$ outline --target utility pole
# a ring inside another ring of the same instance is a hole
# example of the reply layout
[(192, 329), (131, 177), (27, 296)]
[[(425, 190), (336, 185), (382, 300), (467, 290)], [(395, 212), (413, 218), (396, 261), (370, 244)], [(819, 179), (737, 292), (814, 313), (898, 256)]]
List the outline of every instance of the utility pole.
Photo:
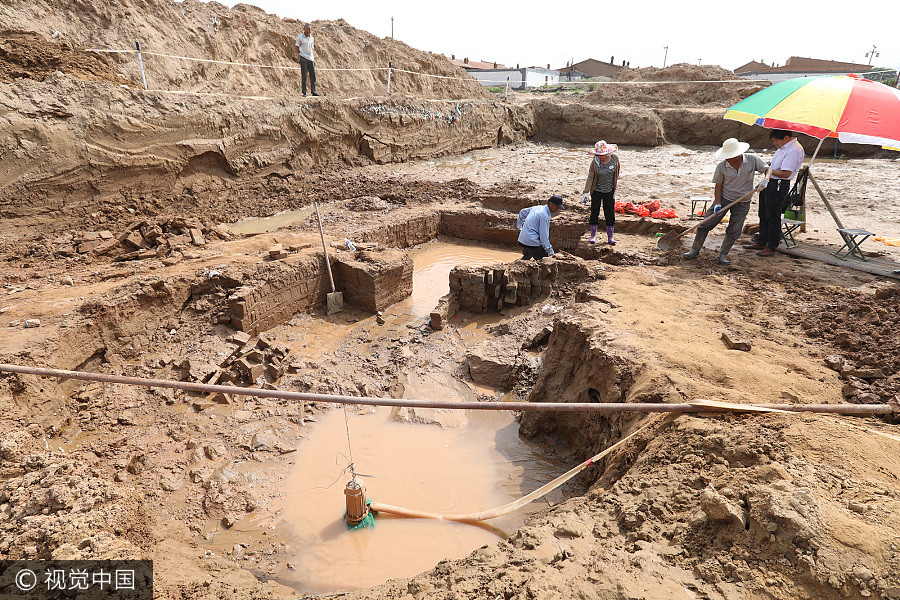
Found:
[(394, 39), (394, 17), (391, 17), (391, 38)]
[(697, 65), (698, 64), (699, 67), (701, 64), (701, 60), (703, 59), (699, 58), (697, 59), (698, 61)]
[(879, 56), (879, 53), (877, 52), (877, 48), (874, 44), (871, 51), (867, 52), (865, 56), (869, 58), (868, 65), (871, 66), (873, 58)]
[(664, 48), (665, 54), (664, 52), (664, 57), (663, 68), (665, 68), (666, 67), (667, 57), (668, 46), (665, 46)]

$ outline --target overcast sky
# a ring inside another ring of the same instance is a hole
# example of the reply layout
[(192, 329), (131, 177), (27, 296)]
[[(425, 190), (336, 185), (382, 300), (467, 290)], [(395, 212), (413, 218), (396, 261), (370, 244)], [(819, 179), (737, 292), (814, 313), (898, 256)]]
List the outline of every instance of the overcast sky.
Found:
[(268, 12), (307, 21), (344, 19), (350, 24), (380, 37), (391, 36), (391, 17), (394, 17), (394, 37), (418, 49), (475, 60), (495, 61), (507, 65), (563, 67), (570, 60), (577, 62), (589, 58), (630, 62), (632, 67), (663, 66), (664, 56), (668, 65), (679, 62), (718, 64), (731, 70), (753, 59), (782, 64), (792, 55), (868, 64), (867, 54), (875, 44), (880, 54), (871, 64), (900, 69), (900, 9), (896, 0), (845, 2), (686, 2), (650, 0), (622, 0), (614, 2), (561, 1), (533, 3), (497, 3), (486, 1), (458, 0), (451, 2), (396, 1), (384, 2), (350, 0), (303, 2), (283, 0), (248, 0)]

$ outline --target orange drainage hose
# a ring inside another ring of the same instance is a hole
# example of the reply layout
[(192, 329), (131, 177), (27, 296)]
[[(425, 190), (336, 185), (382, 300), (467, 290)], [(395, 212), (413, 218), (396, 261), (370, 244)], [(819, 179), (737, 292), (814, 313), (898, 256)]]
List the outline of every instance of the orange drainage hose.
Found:
[(724, 404), (711, 401), (699, 401), (683, 403), (608, 403), (498, 402), (443, 402), (409, 399), (400, 399), (322, 394), (207, 384), (102, 374), (86, 372), (24, 366), (0, 363), (0, 372), (23, 374), (65, 379), (72, 379), (148, 387), (170, 388), (200, 393), (221, 393), (233, 395), (355, 405), (474, 410), (531, 411), (547, 411), (558, 412), (577, 411), (611, 413), (620, 412), (677, 413), (755, 411), (772, 411), (825, 413), (863, 415), (883, 415), (895, 413), (893, 406), (886, 404), (733, 404), (725, 408)]
[[(476, 522), (500, 517), (520, 508), (555, 489), (571, 479), (585, 469), (620, 447), (659, 421), (671, 421), (677, 417), (679, 413), (671, 413), (667, 415), (656, 415), (646, 424), (616, 443), (543, 486), (521, 498), (505, 505), (492, 509), (476, 513), (460, 514), (437, 514), (389, 505), (374, 501), (369, 504), (373, 513), (382, 512), (412, 518), (421, 518), (465, 522)], [(707, 400), (700, 400), (690, 404), (700, 411), (708, 413), (735, 412), (790, 413), (796, 411)], [(861, 430), (900, 442), (900, 436), (836, 420), (842, 425)]]
[(656, 415), (647, 423), (621, 440), (534, 491), (508, 504), (481, 512), (462, 514), (439, 514), (398, 507), (373, 501), (369, 505), (372, 512), (383, 512), (413, 518), (420, 518), (464, 522), (474, 522), (492, 519), (508, 514), (524, 506), (557, 488), (623, 445), (661, 420), (671, 420), (675, 418), (675, 414)]

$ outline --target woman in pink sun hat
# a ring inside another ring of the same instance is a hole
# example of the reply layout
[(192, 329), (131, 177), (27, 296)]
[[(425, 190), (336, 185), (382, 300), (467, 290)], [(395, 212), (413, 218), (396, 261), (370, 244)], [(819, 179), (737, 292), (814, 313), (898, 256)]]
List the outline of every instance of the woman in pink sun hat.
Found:
[(591, 162), (583, 195), (583, 203), (587, 204), (590, 200), (590, 210), (589, 223), (591, 231), (589, 243), (596, 243), (596, 234), (599, 223), (599, 212), (602, 204), (608, 240), (609, 245), (615, 245), (613, 234), (615, 221), (614, 196), (620, 171), (619, 159), (614, 154), (617, 150), (617, 145), (601, 140), (589, 151), (594, 157)]

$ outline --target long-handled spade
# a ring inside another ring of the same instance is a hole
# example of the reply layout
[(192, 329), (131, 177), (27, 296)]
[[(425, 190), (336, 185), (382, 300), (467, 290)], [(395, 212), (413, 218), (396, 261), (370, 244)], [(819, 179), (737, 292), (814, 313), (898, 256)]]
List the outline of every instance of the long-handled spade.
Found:
[(325, 243), (323, 230), (317, 202), (314, 202), (315, 210), (326, 262), (327, 269), (332, 292), (326, 295), (326, 313), (329, 315), (339, 312), (343, 310), (343, 293), (336, 290), (332, 273), (328, 251)]
[[(657, 244), (657, 248), (665, 253), (680, 248), (680, 244), (679, 239), (701, 226), (709, 222), (714, 218), (716, 213), (713, 213), (706, 216), (702, 221), (690, 228), (679, 233), (674, 230), (670, 231), (658, 239)], [(721, 210), (726, 210), (750, 197), (758, 190), (755, 188), (751, 191), (725, 206)]]

